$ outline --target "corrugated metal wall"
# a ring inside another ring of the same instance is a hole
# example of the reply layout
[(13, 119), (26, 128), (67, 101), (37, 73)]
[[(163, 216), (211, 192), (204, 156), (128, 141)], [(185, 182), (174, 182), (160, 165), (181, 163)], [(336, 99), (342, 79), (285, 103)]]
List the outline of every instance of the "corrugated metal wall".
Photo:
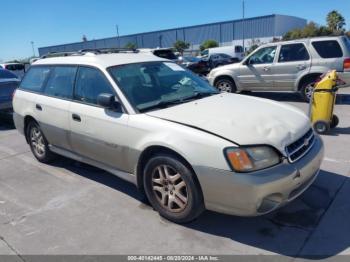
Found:
[(176, 40), (183, 40), (190, 43), (193, 46), (197, 46), (206, 40), (213, 39), (217, 41), (221, 44), (226, 44), (235, 40), (243, 39), (243, 34), (246, 39), (274, 37), (279, 37), (288, 31), (294, 28), (299, 28), (305, 26), (307, 21), (301, 18), (281, 15), (270, 15), (268, 16), (249, 18), (244, 20), (238, 20), (188, 27), (144, 33), (122, 36), (118, 38), (116, 37), (69, 44), (45, 47), (39, 48), (39, 54), (42, 55), (52, 52), (60, 52), (77, 51), (82, 49), (97, 48), (102, 48), (123, 47), (129, 43), (134, 43), (137, 47), (142, 48), (172, 47)]

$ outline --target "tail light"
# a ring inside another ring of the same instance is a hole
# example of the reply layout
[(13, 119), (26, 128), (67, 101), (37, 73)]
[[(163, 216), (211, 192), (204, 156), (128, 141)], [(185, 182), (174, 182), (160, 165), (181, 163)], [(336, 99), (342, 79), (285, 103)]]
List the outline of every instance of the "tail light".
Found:
[(347, 59), (344, 59), (343, 65), (344, 71), (350, 71), (350, 58), (345, 58)]

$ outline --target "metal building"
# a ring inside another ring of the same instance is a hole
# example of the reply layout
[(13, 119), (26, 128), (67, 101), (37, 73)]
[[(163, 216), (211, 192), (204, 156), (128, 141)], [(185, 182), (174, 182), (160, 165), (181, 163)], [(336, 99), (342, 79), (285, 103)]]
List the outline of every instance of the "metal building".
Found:
[(183, 40), (190, 43), (190, 50), (198, 50), (200, 45), (206, 40), (213, 39), (220, 43), (221, 46), (226, 45), (242, 45), (244, 37), (245, 46), (248, 47), (252, 44), (252, 40), (260, 40), (261, 43), (269, 42), (274, 38), (280, 38), (288, 31), (292, 29), (304, 27), (308, 20), (291, 16), (273, 14), (265, 16), (249, 18), (237, 20), (221, 22), (164, 30), (121, 36), (82, 42), (43, 47), (39, 48), (39, 54), (42, 55), (52, 52), (78, 51), (82, 49), (97, 48), (102, 48), (123, 47), (129, 43), (133, 43), (139, 48), (172, 47), (176, 40)]

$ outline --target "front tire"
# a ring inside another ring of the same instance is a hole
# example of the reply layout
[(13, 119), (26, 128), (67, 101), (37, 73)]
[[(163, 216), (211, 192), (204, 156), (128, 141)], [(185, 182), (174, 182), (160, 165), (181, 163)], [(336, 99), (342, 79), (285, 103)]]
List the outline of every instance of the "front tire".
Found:
[(235, 93), (237, 91), (236, 86), (233, 80), (228, 77), (223, 77), (216, 81), (215, 86), (216, 88), (222, 92)]
[(44, 163), (48, 163), (53, 161), (55, 157), (54, 153), (53, 153), (49, 150), (48, 143), (38, 124), (33, 121), (28, 124), (28, 125), (26, 134), (28, 143), (33, 154), (38, 161)]
[(144, 186), (146, 195), (153, 208), (160, 213), (159, 214), (167, 219), (176, 223), (186, 223), (192, 221), (200, 215), (204, 209), (203, 198), (199, 185), (196, 181), (193, 173), (182, 160), (177, 157), (172, 155), (162, 154), (153, 157), (149, 160), (144, 169)]
[(305, 80), (301, 83), (300, 89), (300, 93), (302, 97), (305, 102), (309, 103), (313, 94), (313, 92), (316, 81), (317, 78), (309, 78)]

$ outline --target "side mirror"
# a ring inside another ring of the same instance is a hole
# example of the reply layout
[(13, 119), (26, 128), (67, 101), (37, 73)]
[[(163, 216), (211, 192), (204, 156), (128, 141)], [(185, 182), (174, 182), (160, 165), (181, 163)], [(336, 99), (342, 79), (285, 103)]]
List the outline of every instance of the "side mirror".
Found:
[(119, 102), (114, 95), (105, 93), (101, 93), (103, 94), (98, 95), (97, 100), (98, 105), (99, 105), (105, 108), (110, 109), (115, 109), (120, 108), (120, 104)]

